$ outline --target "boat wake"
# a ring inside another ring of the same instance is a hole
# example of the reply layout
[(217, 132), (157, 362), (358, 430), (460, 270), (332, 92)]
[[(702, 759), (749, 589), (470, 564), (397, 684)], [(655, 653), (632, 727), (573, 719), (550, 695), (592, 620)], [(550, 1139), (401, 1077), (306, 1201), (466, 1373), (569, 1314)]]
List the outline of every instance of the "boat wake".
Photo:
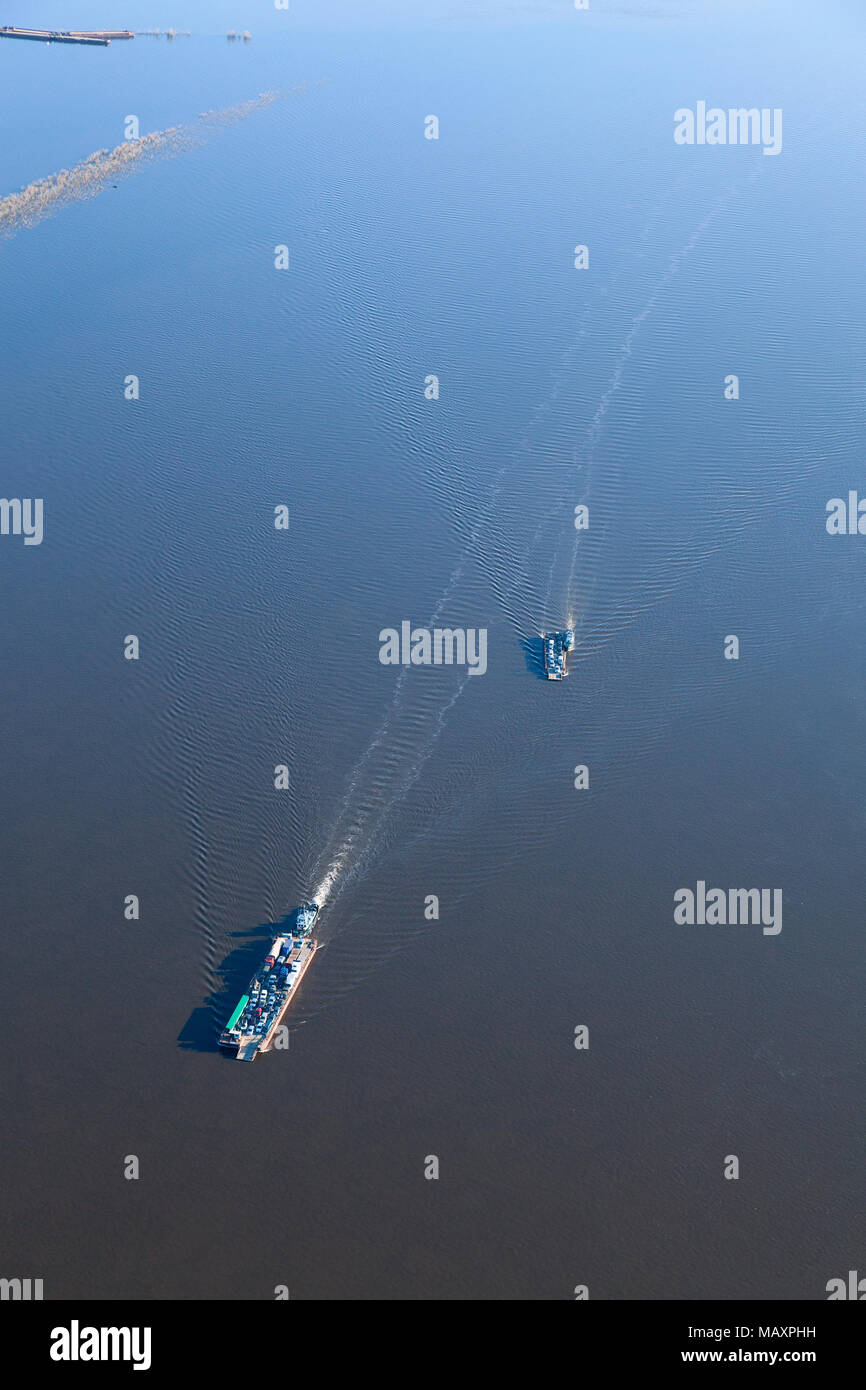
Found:
[(462, 694), (469, 679), (470, 671), (446, 667), (413, 672), (411, 667), (401, 670), (389, 709), (351, 777), (334, 831), (316, 866), (318, 882), (312, 896), (321, 906), (339, 897), (350, 884), (362, 876), (385, 845), (392, 820), (417, 781), (445, 727), (447, 716)]
[[(341, 896), (348, 885), (363, 875), (381, 851), (383, 832), (420, 775), (444, 727), (446, 719), (467, 685), (468, 673), (440, 693), (425, 710), (420, 696), (430, 696), (431, 672), (425, 671), (420, 678), (429, 689), (418, 691), (419, 674), (413, 684), (411, 668), (401, 669), (388, 710), (350, 777), (338, 821), (314, 871), (318, 881), (312, 897), (322, 905)], [(509, 477), (519, 468), (531, 446), (532, 432), (544, 420), (562, 390), (562, 382), (573, 369), (573, 358), (587, 335), (590, 318), (602, 309), (607, 295), (621, 273), (619, 266), (583, 309), (574, 336), (563, 353), (553, 388), (534, 410), (517, 442), (494, 476), (457, 561), (437, 603), (429, 627), (436, 627), (471, 563), (489, 560), (488, 537)], [(639, 239), (639, 245), (648, 237), (663, 202), (655, 207)], [(413, 690), (419, 695), (416, 705), (410, 703)], [(417, 738), (420, 723), (424, 726), (422, 738)]]
[[(669, 595), (691, 568), (702, 563), (719, 545), (712, 541), (685, 556), (677, 552), (654, 558), (660, 574), (636, 576), (642, 599), (634, 605), (624, 599), (615, 613), (603, 613), (590, 631), (588, 620), (591, 596), (599, 581), (599, 567), (592, 563), (603, 545), (608, 507), (597, 503), (592, 509), (592, 530), (575, 530), (571, 520), (576, 503), (588, 506), (593, 496), (598, 450), (614, 401), (622, 389), (640, 332), (658, 307), (686, 261), (712, 223), (743, 190), (739, 181), (719, 194), (681, 247), (674, 251), (639, 311), (633, 315), (613, 360), (613, 368), (582, 436), (572, 449), (573, 471), (558, 482), (559, 500), (540, 517), (534, 534), (519, 556), (512, 553), (497, 553), (489, 557), (490, 580), (514, 628), (522, 636), (536, 628), (540, 606), (544, 626), (561, 624), (564, 613), (574, 614), (578, 623), (577, 649), (584, 655), (611, 640), (645, 608)], [(544, 593), (537, 593), (528, 571), (551, 526), (555, 526), (555, 537), (546, 548), (551, 556)], [(565, 395), (573, 364), (570, 360), (550, 398), (550, 405)], [(581, 548), (591, 541), (593, 553), (578, 585), (578, 570)], [(606, 495), (616, 495), (618, 480), (607, 476), (601, 481)], [(751, 171), (746, 182), (752, 183), (762, 169), (760, 165)]]
[[(466, 677), (432, 693), (431, 671), (415, 672), (407, 667), (400, 672), (389, 708), (351, 776), (334, 831), (316, 867), (315, 900), (323, 904), (341, 897), (347, 886), (365, 873), (382, 850), (387, 827), (421, 773), (434, 748), (449, 713), (465, 689)], [(522, 481), (533, 438), (559, 400), (567, 404), (567, 389), (575, 371), (575, 355), (584, 344), (593, 315), (604, 314), (610, 291), (623, 270), (620, 264), (583, 310), (574, 335), (563, 353), (552, 388), (535, 409), (508, 457), (495, 473), (429, 625), (439, 622), (471, 565), (479, 564), (500, 598), (521, 588), (526, 595), (535, 592), (527, 581), (526, 568), (540, 547), (542, 533), (551, 520), (551, 510), (546, 508), (520, 564), (512, 547), (504, 547), (494, 539), (504, 530), (496, 520), (514, 474)], [(587, 431), (585, 451), (590, 461), (611, 403), (620, 387), (640, 328), (655, 308), (682, 261), (735, 189), (719, 198), (672, 260), (640, 312), (636, 314), (615, 360), (614, 371), (596, 407)], [(557, 563), (562, 543), (554, 548), (543, 609), (554, 626), (573, 627), (572, 620), (562, 624), (562, 614), (550, 614)], [(564, 613), (579, 611), (573, 592), (578, 545), (576, 540), (567, 583), (561, 586), (565, 598)], [(663, 205), (664, 199), (651, 211), (633, 253), (639, 257)], [(519, 613), (520, 635), (536, 629), (538, 613)], [(573, 482), (567, 477), (560, 482), (560, 508), (570, 505), (565, 495), (573, 493)], [(588, 488), (588, 469), (583, 481)]]

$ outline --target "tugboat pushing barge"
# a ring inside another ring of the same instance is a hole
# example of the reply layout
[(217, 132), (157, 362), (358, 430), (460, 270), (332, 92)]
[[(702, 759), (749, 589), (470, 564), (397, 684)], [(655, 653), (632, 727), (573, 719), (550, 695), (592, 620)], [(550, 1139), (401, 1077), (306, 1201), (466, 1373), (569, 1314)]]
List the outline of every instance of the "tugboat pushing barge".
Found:
[(542, 633), (544, 666), (548, 680), (561, 680), (568, 674), (566, 656), (573, 649), (575, 642), (575, 636), (574, 629), (570, 628), (565, 630), (546, 633)]
[(276, 937), (229, 1019), (219, 1039), (220, 1046), (234, 1052), (238, 1060), (252, 1062), (258, 1053), (268, 1051), (274, 1034), (290, 1004), (297, 994), (300, 983), (318, 948), (318, 943), (311, 937), (321, 906), (314, 900), (304, 904), (298, 909), (292, 931)]

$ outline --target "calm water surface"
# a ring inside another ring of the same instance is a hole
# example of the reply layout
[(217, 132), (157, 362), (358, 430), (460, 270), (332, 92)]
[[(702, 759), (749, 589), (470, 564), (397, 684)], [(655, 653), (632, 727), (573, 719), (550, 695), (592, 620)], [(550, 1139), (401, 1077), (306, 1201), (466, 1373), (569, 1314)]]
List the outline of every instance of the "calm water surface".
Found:
[[(131, 113), (144, 133), (187, 125), (267, 91), (317, 83), (181, 148), (0, 242), (3, 496), (44, 498), (43, 545), (0, 537), (4, 695), (1, 848), (7, 1120), (1, 1158), (3, 1274), (44, 1278), (46, 1297), (268, 1299), (280, 1283), (300, 1299), (564, 1299), (582, 1282), (596, 1299), (815, 1299), (862, 1251), (863, 539), (827, 537), (825, 502), (862, 485), (866, 299), (862, 263), (862, 12), (856, 4), (595, 3), (586, 15), (565, 4), (295, 3), (287, 16), (243, 0), (162, 9), (134, 0), (115, 19), (91, 1), (46, 3), (33, 24), (190, 28), (191, 37), (115, 43), (107, 50), (0, 44), (1, 196), (121, 142)], [(238, 1067), (216, 1051), (216, 1036), (278, 921), (326, 881), (325, 948), (304, 983), (287, 1051)], [(488, 629), (488, 674), (381, 666), (378, 633), (403, 621)], [(784, 109), (783, 151), (675, 146), (672, 112), (700, 101)], [(783, 887), (784, 928), (676, 926), (672, 894), (696, 883)], [(542, 680), (537, 633), (571, 616), (580, 641), (568, 682)], [(722, 659), (725, 635), (740, 636), (740, 661)], [(289, 533), (273, 530), (275, 505), (290, 507)], [(141, 921), (123, 920), (128, 893), (140, 896)], [(575, 244), (590, 246), (589, 270), (572, 268)], [(273, 790), (275, 765), (289, 766), (290, 791)], [(140, 1181), (122, 1179), (127, 1154), (140, 1157)], [(141, 660), (123, 661), (123, 638), (135, 633)], [(590, 767), (590, 791), (574, 790), (575, 765)], [(739, 1155), (740, 1181), (723, 1180), (727, 1154)], [(440, 116), (440, 140), (422, 138), (427, 114)], [(278, 244), (290, 247), (291, 271), (273, 269)], [(573, 529), (578, 503), (590, 506), (590, 530)], [(440, 376), (440, 400), (424, 400), (427, 374)], [(590, 1027), (589, 1051), (574, 1050), (576, 1025)], [(722, 395), (728, 373), (740, 376), (740, 400)], [(140, 377), (140, 400), (123, 399), (128, 374)]]

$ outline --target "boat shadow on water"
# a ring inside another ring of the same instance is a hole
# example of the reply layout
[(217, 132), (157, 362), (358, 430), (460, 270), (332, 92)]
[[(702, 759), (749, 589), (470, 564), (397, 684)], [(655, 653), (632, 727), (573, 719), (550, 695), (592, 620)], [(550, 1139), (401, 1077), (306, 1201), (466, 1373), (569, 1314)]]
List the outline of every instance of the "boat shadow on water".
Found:
[(543, 681), (547, 680), (544, 664), (542, 640), (539, 634), (530, 638), (521, 638), (520, 643), (523, 653), (527, 671), (537, 679)]
[(262, 923), (251, 929), (232, 933), (232, 937), (237, 943), (218, 969), (222, 984), (194, 1010), (177, 1036), (178, 1047), (184, 1050), (208, 1053), (218, 1053), (226, 1060), (235, 1060), (219, 1046), (219, 1036), (249, 981), (262, 961), (269, 944), (276, 936), (292, 930), (297, 918), (296, 912), (291, 912), (277, 922)]

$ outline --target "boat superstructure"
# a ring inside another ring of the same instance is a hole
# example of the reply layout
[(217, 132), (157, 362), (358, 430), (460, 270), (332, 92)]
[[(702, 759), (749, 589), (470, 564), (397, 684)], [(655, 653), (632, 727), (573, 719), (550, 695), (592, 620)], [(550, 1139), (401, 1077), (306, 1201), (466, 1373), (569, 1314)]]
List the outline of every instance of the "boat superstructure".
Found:
[(574, 649), (575, 639), (574, 628), (559, 631), (542, 633), (544, 667), (548, 680), (561, 680), (568, 673), (566, 655)]
[(228, 1020), (219, 1040), (220, 1046), (235, 1052), (238, 1060), (253, 1061), (258, 1053), (269, 1050), (274, 1034), (290, 1004), (297, 994), (300, 982), (310, 965), (318, 946), (312, 935), (321, 907), (313, 900), (298, 908), (291, 930), (276, 937)]

